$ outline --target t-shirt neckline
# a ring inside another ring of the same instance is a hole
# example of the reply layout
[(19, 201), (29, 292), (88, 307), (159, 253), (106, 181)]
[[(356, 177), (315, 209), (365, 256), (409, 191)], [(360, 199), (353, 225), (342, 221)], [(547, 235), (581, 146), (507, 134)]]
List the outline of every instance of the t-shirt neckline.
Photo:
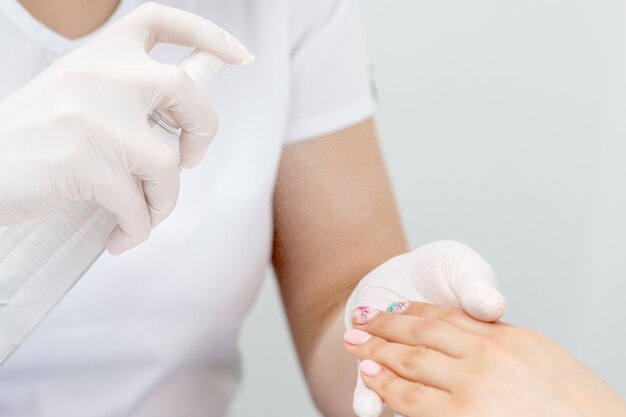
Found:
[(0, 0), (0, 10), (23, 32), (36, 42), (46, 49), (61, 56), (84, 44), (125, 13), (126, 4), (126, 0), (121, 0), (111, 16), (97, 29), (85, 35), (74, 39), (68, 38), (48, 27), (29, 13), (29, 11), (17, 0)]

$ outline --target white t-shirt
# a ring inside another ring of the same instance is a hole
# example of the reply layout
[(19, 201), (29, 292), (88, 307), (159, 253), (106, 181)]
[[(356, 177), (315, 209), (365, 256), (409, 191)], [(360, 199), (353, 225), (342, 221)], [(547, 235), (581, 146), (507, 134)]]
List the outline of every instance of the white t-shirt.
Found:
[[(246, 68), (225, 68), (207, 92), (220, 117), (220, 132), (200, 167), (183, 173), (180, 201), (174, 213), (156, 229), (145, 244), (117, 258), (103, 256), (0, 371), (0, 415), (13, 417), (222, 416), (239, 380), (240, 369), (236, 345), (238, 330), (257, 293), (270, 259), (272, 232), (272, 194), (283, 143), (310, 138), (352, 125), (372, 115), (372, 108), (363, 35), (356, 0), (282, 0), (260, 1), (234, 0), (168, 0), (163, 3), (203, 15), (230, 31), (254, 52), (258, 63)], [(86, 42), (91, 36), (72, 41), (62, 37), (35, 20), (16, 0), (0, 0), (0, 46), (3, 56), (0, 72), (0, 96), (2, 100), (50, 65), (55, 59)], [(154, 54), (160, 60), (175, 63), (187, 52), (181, 48), (159, 47)], [(141, 4), (141, 0), (123, 0), (110, 22)]]

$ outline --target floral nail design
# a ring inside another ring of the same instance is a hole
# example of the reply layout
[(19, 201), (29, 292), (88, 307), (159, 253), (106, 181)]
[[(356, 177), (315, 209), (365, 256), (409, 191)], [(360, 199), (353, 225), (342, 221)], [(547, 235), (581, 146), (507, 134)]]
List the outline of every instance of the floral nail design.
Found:
[(387, 312), (397, 314), (401, 314), (405, 312), (408, 308), (410, 304), (409, 302), (404, 301), (402, 302), (396, 302), (389, 305), (386, 310)]
[(381, 311), (365, 306), (359, 306), (353, 311), (352, 316), (352, 322), (360, 325), (365, 324)]

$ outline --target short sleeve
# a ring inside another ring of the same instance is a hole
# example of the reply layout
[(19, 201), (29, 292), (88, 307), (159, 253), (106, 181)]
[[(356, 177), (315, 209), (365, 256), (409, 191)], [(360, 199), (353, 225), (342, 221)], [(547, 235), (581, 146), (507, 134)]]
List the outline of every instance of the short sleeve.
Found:
[(290, 15), (291, 56), (290, 103), (286, 134), (286, 142), (292, 142), (311, 138), (336, 131), (355, 124), (372, 116), (374, 109), (365, 35), (357, 0), (336, 0), (292, 1)]

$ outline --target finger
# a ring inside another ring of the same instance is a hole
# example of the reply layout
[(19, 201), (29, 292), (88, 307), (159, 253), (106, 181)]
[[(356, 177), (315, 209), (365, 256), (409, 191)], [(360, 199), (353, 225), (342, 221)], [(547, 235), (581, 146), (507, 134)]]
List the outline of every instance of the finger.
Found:
[(129, 24), (139, 29), (144, 36), (145, 46), (147, 51), (151, 50), (157, 43), (167, 43), (193, 47), (205, 51), (210, 52), (229, 64), (238, 64), (243, 65), (253, 62), (254, 58), (248, 51), (245, 46), (223, 29), (205, 18), (182, 10), (161, 5), (156, 3), (148, 2), (140, 6), (124, 18), (120, 20), (120, 24)]
[[(378, 417), (383, 412), (384, 404), (381, 398), (373, 391), (366, 387), (359, 372), (353, 396), (353, 410), (358, 417)], [(349, 306), (354, 305), (356, 296), (354, 292), (347, 303), (344, 313), (344, 323), (346, 328), (351, 329), (352, 325), (350, 317), (351, 313)]]
[(478, 337), (449, 323), (438, 320), (426, 319), (421, 317), (404, 315), (396, 315), (385, 312), (370, 311), (364, 319), (364, 310), (368, 307), (358, 307), (353, 315), (353, 326), (358, 329), (391, 342), (415, 346), (423, 346), (457, 358), (463, 357), (465, 351), (474, 344), (478, 342)]
[(406, 380), (400, 377), (391, 371), (373, 361), (366, 360), (360, 363), (360, 368), (363, 380), (367, 386), (378, 394), (390, 408), (401, 414), (414, 417), (439, 417), (446, 414), (449, 407), (451, 396), (445, 391), (419, 383)]
[(146, 113), (159, 113), (171, 123), (181, 128), (181, 134), (176, 142), (180, 152), (180, 165), (186, 169), (195, 166), (200, 163), (217, 132), (219, 125), (218, 119), (214, 109), (206, 95), (181, 67), (173, 65), (168, 65), (154, 62), (154, 70), (148, 73), (142, 72), (130, 72), (126, 76), (133, 88), (139, 86), (146, 94)]
[(473, 317), (481, 321), (493, 322), (501, 319), (505, 311), (505, 299), (498, 290), (495, 271), (485, 259), (472, 249), (458, 242), (447, 242), (456, 247), (457, 271), (450, 283), (453, 291), (459, 299), (464, 310)]
[(141, 140), (134, 141), (129, 147), (127, 156), (130, 173), (141, 180), (144, 197), (148, 207), (152, 229), (162, 222), (175, 208), (180, 188), (179, 161), (175, 151), (159, 140), (149, 130), (144, 132)]
[(353, 396), (353, 410), (358, 417), (376, 417), (380, 416), (384, 409), (384, 404), (380, 396), (366, 386), (362, 379), (360, 372), (358, 373), (356, 385)]
[(344, 336), (346, 351), (362, 360), (369, 359), (382, 365), (404, 379), (425, 384), (449, 391), (452, 387), (454, 382), (458, 378), (457, 371), (460, 367), (459, 360), (423, 346), (413, 346), (389, 342), (383, 339), (358, 330), (348, 330)]
[(493, 323), (486, 323), (475, 319), (471, 317), (463, 310), (456, 308), (444, 308), (429, 304), (415, 301), (407, 302), (393, 303), (386, 309), (394, 314), (415, 315), (427, 319), (440, 320), (457, 326), (462, 329), (477, 335), (486, 336), (493, 334), (495, 330)]
[(188, 168), (196, 166), (201, 162), (209, 146), (216, 134), (219, 126), (218, 118), (210, 102), (205, 94), (180, 67), (168, 65), (158, 64), (160, 68), (155, 74), (160, 74), (159, 85), (156, 87), (161, 94), (157, 102), (150, 104), (150, 109), (158, 108), (167, 110), (181, 130), (179, 141), (181, 167)]
[(151, 224), (149, 211), (140, 186), (132, 184), (133, 180), (128, 180), (126, 186), (123, 182), (119, 182), (114, 193), (101, 193), (96, 199), (101, 205), (109, 211), (117, 216), (118, 221), (118, 225), (114, 230), (107, 240), (106, 246), (108, 251), (113, 255), (118, 255), (138, 245), (146, 240), (150, 234)]
[(504, 297), (496, 288), (484, 283), (476, 282), (479, 279), (467, 279), (466, 283), (455, 290), (459, 297), (464, 310), (468, 312), (474, 318), (487, 322), (495, 322), (501, 319), (504, 315), (506, 308), (506, 302)]
[[(117, 255), (145, 241), (150, 234), (151, 224), (149, 211), (140, 182), (130, 174), (125, 150), (120, 144), (129, 142), (123, 139), (119, 130), (97, 119), (84, 116), (80, 124), (83, 137), (87, 139), (83, 143), (89, 144), (89, 151), (94, 158), (88, 161), (98, 173), (93, 180), (93, 185), (84, 185), (85, 188), (93, 187), (93, 197), (99, 204), (117, 217), (118, 225), (107, 240), (106, 246), (111, 254)], [(87, 158), (88, 154), (80, 153), (81, 158)]]

